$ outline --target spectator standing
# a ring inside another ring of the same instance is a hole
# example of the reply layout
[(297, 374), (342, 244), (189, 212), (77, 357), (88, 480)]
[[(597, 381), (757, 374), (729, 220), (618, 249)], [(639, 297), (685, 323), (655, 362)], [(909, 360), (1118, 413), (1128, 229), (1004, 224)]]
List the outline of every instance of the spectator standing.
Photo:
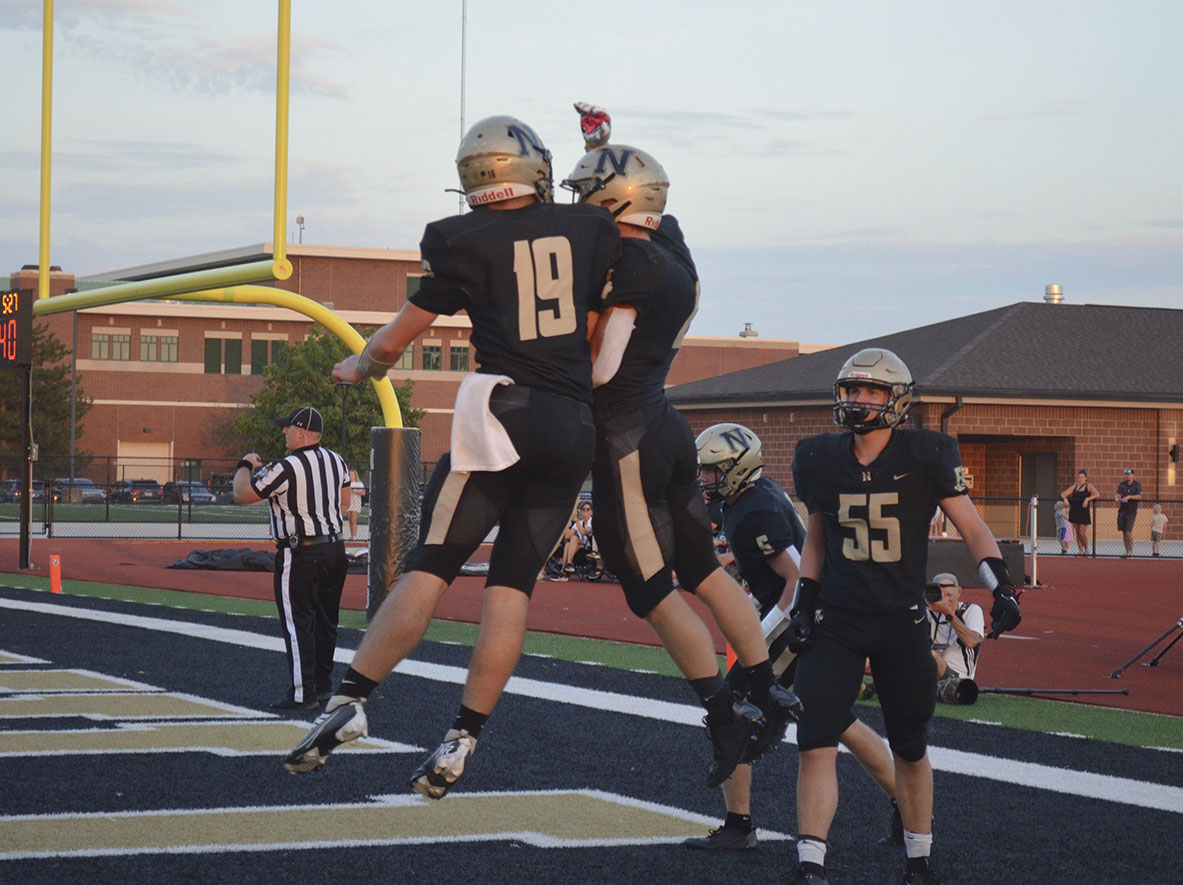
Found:
[(1152, 544), (1152, 556), (1156, 557), (1160, 557), (1160, 546), (1168, 520), (1167, 516), (1163, 513), (1161, 504), (1155, 503), (1153, 507), (1150, 519), (1150, 529)]
[(274, 592), (284, 638), (291, 687), (284, 698), (269, 706), (274, 709), (301, 711), (311, 710), (330, 697), (340, 601), (347, 570), (347, 560), (341, 535), (343, 524), (342, 509), (348, 507), (350, 496), (347, 466), (340, 455), (319, 445), (323, 429), (322, 415), (309, 405), (276, 419), (291, 454), (263, 469), (260, 455), (251, 451), (237, 464), (233, 485), (236, 504), (252, 504), (266, 499), (270, 506), (270, 529), (276, 544)]
[(365, 492), (365, 485), (360, 479), (357, 471), (351, 469), (349, 473), (350, 479), (350, 498), (345, 513), (350, 529), (350, 538), (356, 541), (358, 521), (362, 503), (362, 498)]
[(1091, 502), (1100, 497), (1099, 492), (1088, 480), (1087, 470), (1080, 469), (1077, 474), (1076, 483), (1064, 490), (1061, 496), (1062, 501), (1069, 509), (1068, 520), (1072, 527), (1077, 543), (1079, 556), (1086, 556), (1087, 542), (1087, 527), (1091, 524), (1090, 509)]
[(1117, 526), (1122, 535), (1124, 547), (1122, 558), (1127, 558), (1133, 554), (1133, 529), (1137, 514), (1138, 502), (1142, 499), (1143, 490), (1141, 484), (1136, 480), (1134, 468), (1125, 468), (1124, 473), (1124, 478), (1118, 487), (1115, 496), (1115, 500), (1118, 504)]
[(1057, 538), (1060, 544), (1062, 554), (1068, 554), (1070, 547), (1070, 542), (1071, 532), (1068, 520), (1068, 508), (1063, 500), (1057, 500), (1054, 506), (1054, 514)]

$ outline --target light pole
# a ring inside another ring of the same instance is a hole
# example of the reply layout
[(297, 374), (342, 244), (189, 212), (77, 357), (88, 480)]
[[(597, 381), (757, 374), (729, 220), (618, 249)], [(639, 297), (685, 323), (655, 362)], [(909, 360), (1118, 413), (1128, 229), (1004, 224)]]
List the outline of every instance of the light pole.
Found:
[(305, 224), (304, 225), (305, 220), (303, 215), (298, 215), (296, 218), (296, 222), (298, 226), (299, 230), (298, 237), (299, 235), (299, 243), (302, 244), (302, 240)]
[(341, 448), (340, 453), (347, 461), (348, 459), (346, 452), (347, 438), (347, 397), (349, 389), (353, 386), (353, 382), (341, 381), (337, 385), (341, 390), (341, 438), (340, 442)]

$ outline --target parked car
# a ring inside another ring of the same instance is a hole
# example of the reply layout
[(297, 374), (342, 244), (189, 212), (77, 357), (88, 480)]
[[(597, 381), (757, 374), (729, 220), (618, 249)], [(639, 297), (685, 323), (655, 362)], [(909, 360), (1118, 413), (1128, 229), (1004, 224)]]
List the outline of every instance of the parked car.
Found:
[(19, 493), (20, 483), (19, 479), (9, 479), (0, 483), (0, 503), (12, 503), (19, 500)]
[[(22, 493), (20, 480), (15, 478), (3, 481), (0, 485), (0, 503), (19, 503)], [(33, 503), (44, 503), (46, 496), (46, 483), (41, 480), (33, 480), (32, 485), (33, 494), (32, 499)]]
[(163, 499), (163, 491), (161, 486), (157, 481), (150, 479), (137, 479), (135, 480), (123, 480), (116, 483), (111, 489), (109, 498), (112, 502), (125, 503), (161, 503)]
[(106, 492), (92, 480), (82, 477), (76, 477), (72, 480), (65, 478), (57, 478), (53, 480), (54, 500), (73, 503), (104, 503), (106, 499)]
[(165, 484), (163, 488), (163, 499), (165, 503), (172, 503), (213, 504), (215, 500), (214, 496), (201, 482), (193, 481), (173, 481)]
[(226, 505), (235, 503), (233, 491), (233, 474), (212, 474), (210, 478), (209, 489), (214, 496), (216, 504)]

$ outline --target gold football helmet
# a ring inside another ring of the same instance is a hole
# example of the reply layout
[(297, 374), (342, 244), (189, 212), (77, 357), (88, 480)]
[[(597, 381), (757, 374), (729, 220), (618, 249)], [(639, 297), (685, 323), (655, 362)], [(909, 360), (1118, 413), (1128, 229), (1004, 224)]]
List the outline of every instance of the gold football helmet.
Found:
[(762, 450), (761, 441), (749, 428), (733, 423), (720, 423), (707, 428), (695, 439), (698, 456), (700, 485), (710, 502), (726, 499), (738, 493), (743, 487), (759, 478), (762, 472)]
[[(833, 414), (835, 423), (860, 434), (883, 428), (893, 428), (903, 421), (911, 405), (914, 382), (906, 364), (891, 351), (880, 348), (866, 348), (856, 353), (846, 361), (839, 373), (833, 389)], [(886, 389), (890, 398), (882, 406), (846, 402), (846, 388), (855, 385), (871, 386)]]
[(493, 116), (481, 120), (472, 126), (461, 141), (456, 160), (461, 187), (471, 207), (528, 195), (536, 196), (544, 202), (553, 202), (553, 178), (551, 154), (531, 127), (512, 116)]
[(664, 169), (650, 154), (628, 145), (605, 144), (590, 151), (581, 159), (569, 177), (561, 185), (575, 192), (578, 201), (608, 208), (617, 221), (655, 230), (659, 227), (666, 203), (669, 181)]

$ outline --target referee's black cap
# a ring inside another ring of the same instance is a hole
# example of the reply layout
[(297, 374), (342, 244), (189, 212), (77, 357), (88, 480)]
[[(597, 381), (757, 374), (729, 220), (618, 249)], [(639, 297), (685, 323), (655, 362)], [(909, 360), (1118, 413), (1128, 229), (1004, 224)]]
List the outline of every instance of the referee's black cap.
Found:
[(316, 433), (323, 433), (323, 420), (321, 414), (314, 408), (309, 406), (295, 408), (290, 414), (275, 419), (276, 425), (282, 428), (294, 426)]

